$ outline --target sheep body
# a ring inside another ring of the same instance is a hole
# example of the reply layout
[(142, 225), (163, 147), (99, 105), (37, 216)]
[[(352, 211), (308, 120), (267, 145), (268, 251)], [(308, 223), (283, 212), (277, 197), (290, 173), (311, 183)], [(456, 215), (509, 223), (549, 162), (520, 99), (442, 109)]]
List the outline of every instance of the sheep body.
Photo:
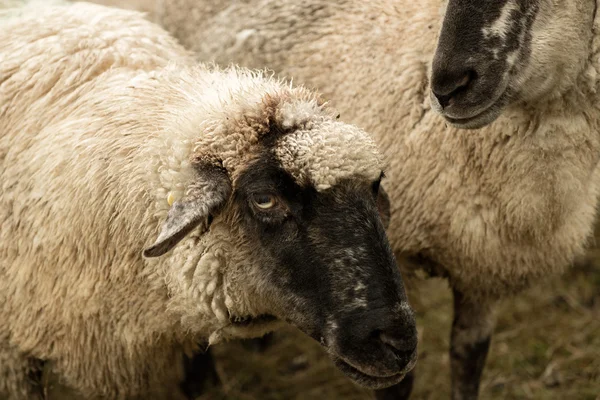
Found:
[[(130, 388), (130, 394), (159, 380), (161, 374), (178, 378), (181, 373), (172, 339), (159, 332), (175, 322), (165, 312), (167, 293), (154, 282), (144, 279), (143, 263), (127, 261), (134, 255), (125, 253), (108, 239), (109, 235), (121, 236), (132, 232), (131, 239), (143, 246), (144, 234), (152, 234), (152, 226), (123, 224), (130, 232), (99, 232), (93, 227), (103, 224), (116, 228), (129, 212), (132, 223), (156, 212), (147, 183), (154, 161), (134, 153), (134, 148), (147, 140), (149, 136), (123, 131), (109, 137), (97, 133), (128, 123), (110, 115), (107, 104), (112, 96), (131, 96), (127, 88), (136, 77), (150, 79), (151, 72), (167, 65), (170, 60), (188, 61), (188, 54), (160, 29), (140, 18), (137, 13), (115, 12), (98, 6), (74, 5), (65, 13), (63, 8), (47, 9), (43, 19), (34, 11), (28, 15), (26, 10), (1, 28), (0, 96), (2, 100), (0, 150), (2, 184), (1, 275), (2, 347), (10, 345), (21, 360), (2, 361), (2, 373), (21, 362), (26, 367), (31, 356), (51, 360), (64, 374), (65, 382), (77, 382), (79, 387), (106, 390), (106, 395), (116, 395), (113, 388)], [(35, 396), (18, 375), (0, 382), (0, 393), (9, 393), (16, 398), (29, 398)], [(83, 238), (94, 231), (102, 255), (85, 247)], [(101, 339), (111, 327), (123, 340), (107, 343)], [(114, 297), (98, 299), (109, 285)], [(94, 258), (102, 268), (85, 268)], [(89, 160), (80, 159), (83, 147), (90, 153)], [(147, 210), (132, 206), (137, 201), (148, 206)], [(96, 16), (94, 23), (85, 24), (92, 14)], [(127, 160), (136, 157), (138, 169)], [(87, 104), (97, 104), (96, 115)], [(156, 130), (151, 126), (139, 126), (138, 129)], [(118, 178), (128, 173), (129, 181)], [(112, 152), (120, 156), (109, 161)], [(66, 173), (69, 179), (55, 179)], [(89, 209), (89, 213), (79, 213), (81, 208)], [(74, 268), (59, 268), (69, 264)], [(118, 202), (119, 194), (126, 195)]]
[[(82, 3), (66, 7), (36, 8), (15, 13), (0, 24), (0, 181), (0, 320), (0, 393), (9, 393), (9, 398), (35, 398), (40, 395), (29, 379), (41, 370), (40, 360), (48, 361), (62, 382), (85, 393), (116, 398), (131, 398), (151, 393), (154, 398), (177, 396), (171, 385), (181, 380), (181, 354), (196, 349), (198, 340), (215, 342), (231, 336), (262, 334), (265, 330), (240, 332), (229, 320), (233, 309), (240, 315), (257, 315), (264, 311), (256, 292), (239, 292), (239, 283), (258, 278), (246, 266), (260, 257), (260, 249), (243, 251), (247, 239), (217, 215), (207, 236), (194, 231), (171, 252), (160, 259), (143, 259), (139, 253), (155, 234), (160, 221), (167, 217), (171, 202), (185, 197), (194, 178), (190, 162), (207, 148), (221, 156), (222, 165), (234, 180), (244, 164), (252, 160), (258, 138), (271, 122), (299, 132), (286, 135), (280, 156), (292, 173), (307, 177), (323, 189), (356, 172), (377, 179), (382, 165), (375, 144), (363, 131), (337, 122), (312, 93), (243, 69), (218, 70), (195, 64), (188, 53), (160, 28), (142, 18), (140, 14)], [(325, 144), (305, 132), (316, 125), (325, 136)], [(361, 145), (353, 148), (346, 145), (348, 140)]]

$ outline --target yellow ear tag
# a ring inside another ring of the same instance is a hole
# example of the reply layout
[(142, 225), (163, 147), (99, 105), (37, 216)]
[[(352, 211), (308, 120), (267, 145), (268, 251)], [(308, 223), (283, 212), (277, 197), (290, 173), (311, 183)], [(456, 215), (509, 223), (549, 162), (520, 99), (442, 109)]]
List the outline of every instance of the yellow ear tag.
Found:
[(175, 198), (172, 192), (169, 192), (167, 197), (167, 201), (170, 207), (174, 203), (175, 199)]

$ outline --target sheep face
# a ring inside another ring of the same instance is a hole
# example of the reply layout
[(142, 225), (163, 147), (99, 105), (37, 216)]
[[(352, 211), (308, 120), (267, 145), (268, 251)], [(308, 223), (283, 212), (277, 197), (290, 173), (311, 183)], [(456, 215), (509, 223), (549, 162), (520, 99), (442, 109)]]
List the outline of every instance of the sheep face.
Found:
[[(388, 213), (385, 191), (379, 188), (379, 179), (373, 181), (361, 176), (344, 179), (320, 192), (313, 185), (300, 186), (277, 161), (267, 156), (255, 162), (240, 176), (234, 195), (236, 222), (230, 225), (241, 227), (240, 237), (254, 249), (260, 249), (256, 264), (248, 268), (256, 268), (251, 281), (242, 271), (234, 273), (238, 291), (255, 293), (261, 300), (260, 313), (270, 315), (293, 324), (326, 347), (339, 367), (358, 382), (369, 387), (387, 386), (398, 382), (415, 363), (416, 337), (413, 314), (407, 303), (397, 266), (387, 240), (380, 215)], [(246, 311), (231, 318), (235, 326), (252, 324), (252, 316)]]
[[(173, 297), (189, 331), (211, 331), (209, 342), (214, 343), (225, 338), (254, 337), (270, 331), (281, 321), (290, 323), (321, 343), (344, 372), (360, 384), (374, 389), (398, 383), (416, 362), (416, 332), (414, 315), (408, 304), (398, 267), (386, 237), (384, 225), (389, 219), (389, 203), (384, 190), (380, 186), (382, 171), (374, 143), (361, 130), (323, 117), (313, 124), (288, 124), (283, 116), (269, 128), (238, 163), (199, 156), (195, 162), (196, 177), (185, 197), (173, 204), (156, 243), (144, 251), (146, 257), (160, 256), (168, 252)], [(237, 164), (235, 171), (222, 166)]]
[(544, 96), (560, 95), (573, 85), (584, 68), (589, 55), (595, 4), (595, 0), (449, 0), (447, 6), (432, 67), (430, 96), (433, 107), (450, 123), (460, 128), (479, 128), (494, 121), (508, 105), (518, 102), (534, 102)]

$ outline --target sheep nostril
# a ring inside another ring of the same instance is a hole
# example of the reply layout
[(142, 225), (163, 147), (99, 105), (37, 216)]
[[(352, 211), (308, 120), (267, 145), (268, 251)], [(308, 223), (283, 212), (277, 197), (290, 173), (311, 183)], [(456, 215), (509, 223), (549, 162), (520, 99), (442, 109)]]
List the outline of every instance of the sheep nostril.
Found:
[(471, 83), (475, 79), (476, 75), (475, 70), (467, 70), (469, 71), (458, 73), (444, 73), (436, 76), (441, 77), (441, 78), (436, 79), (431, 89), (433, 93), (439, 102), (441, 107), (445, 108), (452, 105), (457, 95), (466, 91)]
[(416, 338), (408, 337), (396, 338), (384, 332), (381, 332), (379, 337), (382, 342), (391, 350), (398, 360), (405, 362), (408, 362), (412, 357), (416, 349)]
[(434, 93), (435, 95), (442, 108), (447, 108), (452, 102), (452, 96), (450, 95), (438, 95)]

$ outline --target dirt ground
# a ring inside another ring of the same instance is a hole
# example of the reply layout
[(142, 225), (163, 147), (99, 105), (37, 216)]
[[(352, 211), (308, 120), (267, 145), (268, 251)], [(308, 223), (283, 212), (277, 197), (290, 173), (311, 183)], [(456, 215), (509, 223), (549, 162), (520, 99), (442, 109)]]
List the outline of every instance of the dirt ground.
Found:
[[(502, 304), (499, 319), (482, 382), (481, 399), (600, 400), (600, 251), (594, 251), (593, 263), (572, 269), (568, 274), (549, 280)], [(291, 328), (276, 334), (272, 345), (261, 354), (250, 351), (237, 342), (213, 347), (217, 358), (217, 370), (223, 383), (222, 387), (214, 388), (196, 400), (233, 399), (245, 400), (320, 399), (372, 399), (371, 393), (355, 386), (333, 367), (318, 344)], [(414, 304), (419, 314), (420, 356), (417, 366), (417, 380), (412, 399), (449, 399), (449, 332), (451, 321), (451, 296), (446, 283), (441, 280), (430, 280), (420, 285), (418, 304)]]

